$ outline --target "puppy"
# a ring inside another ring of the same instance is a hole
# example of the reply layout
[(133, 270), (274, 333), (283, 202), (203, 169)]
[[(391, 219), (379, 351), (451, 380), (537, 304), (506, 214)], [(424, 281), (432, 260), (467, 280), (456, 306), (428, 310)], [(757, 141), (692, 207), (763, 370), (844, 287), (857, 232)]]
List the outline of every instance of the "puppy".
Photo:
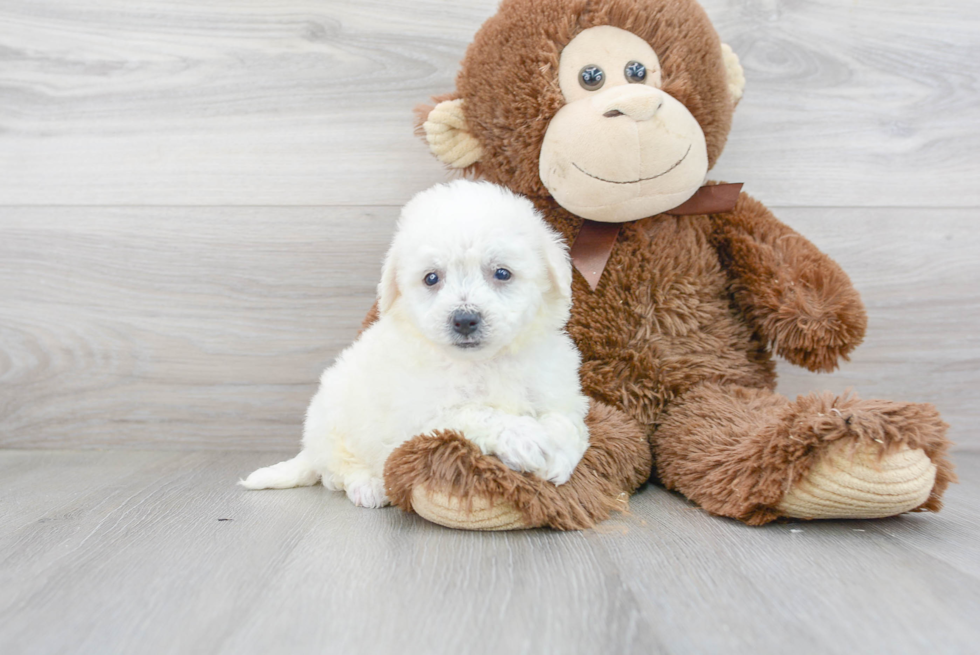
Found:
[(295, 458), (254, 472), (239, 483), (249, 489), (282, 488), (311, 485), (318, 481), (331, 490), (343, 490), (355, 505), (378, 508), (387, 504), (382, 467), (394, 449), (415, 435), (454, 429), (514, 470), (530, 472), (557, 485), (567, 482), (589, 444), (584, 418), (589, 406), (578, 381), (579, 353), (564, 330), (571, 304), (571, 270), (567, 252), (559, 237), (542, 220), (529, 201), (493, 184), (458, 181), (420, 192), (402, 210), (395, 237), (384, 262), (378, 300), (380, 318), (325, 371), (307, 411), (301, 451)]

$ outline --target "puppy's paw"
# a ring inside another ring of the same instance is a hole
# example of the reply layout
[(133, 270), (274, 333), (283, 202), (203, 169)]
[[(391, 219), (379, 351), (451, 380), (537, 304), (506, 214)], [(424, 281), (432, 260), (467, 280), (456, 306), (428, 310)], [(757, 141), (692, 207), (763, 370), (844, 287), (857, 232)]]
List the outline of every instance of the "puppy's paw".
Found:
[(584, 423), (559, 414), (552, 414), (544, 416), (542, 423), (551, 438), (550, 447), (546, 452), (547, 460), (546, 469), (542, 477), (558, 486), (567, 483), (588, 448), (588, 430)]
[(515, 417), (504, 426), (498, 437), (493, 452), (507, 467), (517, 471), (531, 472), (543, 477), (546, 469), (547, 459), (545, 450), (548, 439), (548, 435), (538, 421), (529, 417)]
[(370, 478), (366, 477), (346, 482), (346, 494), (350, 501), (357, 506), (372, 508), (379, 508), (391, 504), (385, 493), (384, 482), (382, 478)]
[(577, 465), (580, 458), (571, 459), (561, 453), (557, 453), (549, 459), (542, 477), (558, 486), (568, 482)]

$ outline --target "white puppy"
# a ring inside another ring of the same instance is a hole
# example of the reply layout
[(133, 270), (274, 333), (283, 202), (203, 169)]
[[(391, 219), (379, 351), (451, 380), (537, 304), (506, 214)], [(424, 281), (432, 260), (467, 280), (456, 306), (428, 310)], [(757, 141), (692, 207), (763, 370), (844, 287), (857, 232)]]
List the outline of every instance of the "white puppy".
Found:
[(493, 184), (458, 181), (419, 193), (403, 208), (395, 237), (384, 263), (378, 297), (380, 318), (325, 371), (305, 417), (302, 451), (293, 459), (254, 472), (240, 483), (248, 489), (285, 488), (323, 483), (328, 489), (343, 490), (356, 506), (379, 507), (388, 504), (382, 475), (385, 461), (395, 448), (414, 436), (438, 430), (455, 430), (514, 470), (527, 471), (560, 485), (568, 480), (589, 444), (584, 418), (589, 406), (578, 381), (579, 354), (563, 328), (569, 317), (571, 298), (571, 270), (565, 246), (525, 199)]

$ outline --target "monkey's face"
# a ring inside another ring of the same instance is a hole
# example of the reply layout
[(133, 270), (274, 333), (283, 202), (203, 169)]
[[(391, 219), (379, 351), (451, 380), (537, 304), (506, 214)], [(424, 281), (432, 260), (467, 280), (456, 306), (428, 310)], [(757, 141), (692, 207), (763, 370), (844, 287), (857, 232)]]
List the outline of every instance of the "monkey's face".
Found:
[(573, 215), (605, 222), (621, 222), (645, 218), (675, 208), (694, 195), (723, 149), (745, 80), (736, 55), (720, 40), (698, 0), (504, 0), (497, 15), (485, 22), (467, 51), (454, 91), (419, 117), (430, 151), (448, 166), (501, 185), (538, 201), (555, 201)]
[(611, 26), (598, 26), (580, 32), (560, 53), (559, 84), (566, 103), (551, 120), (543, 139), (538, 169), (543, 184), (559, 204), (577, 216), (603, 222), (622, 222), (640, 219), (674, 208), (692, 196), (703, 183), (708, 169), (707, 140), (698, 122), (682, 103), (661, 89), (662, 74), (658, 55), (647, 42), (630, 32)]

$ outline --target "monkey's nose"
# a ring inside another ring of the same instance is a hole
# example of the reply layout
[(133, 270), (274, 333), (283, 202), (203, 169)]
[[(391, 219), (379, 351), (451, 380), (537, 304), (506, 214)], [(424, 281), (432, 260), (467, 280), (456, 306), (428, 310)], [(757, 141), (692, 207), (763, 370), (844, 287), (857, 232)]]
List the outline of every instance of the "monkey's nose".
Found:
[(593, 105), (604, 117), (611, 118), (625, 116), (635, 121), (644, 121), (649, 120), (655, 116), (661, 108), (664, 100), (662, 91), (653, 87), (637, 84), (631, 84), (611, 88), (604, 92), (599, 93), (592, 101)]
[(481, 320), (481, 316), (475, 312), (463, 310), (459, 310), (453, 313), (451, 320), (453, 330), (457, 333), (463, 336), (468, 336), (478, 330)]

